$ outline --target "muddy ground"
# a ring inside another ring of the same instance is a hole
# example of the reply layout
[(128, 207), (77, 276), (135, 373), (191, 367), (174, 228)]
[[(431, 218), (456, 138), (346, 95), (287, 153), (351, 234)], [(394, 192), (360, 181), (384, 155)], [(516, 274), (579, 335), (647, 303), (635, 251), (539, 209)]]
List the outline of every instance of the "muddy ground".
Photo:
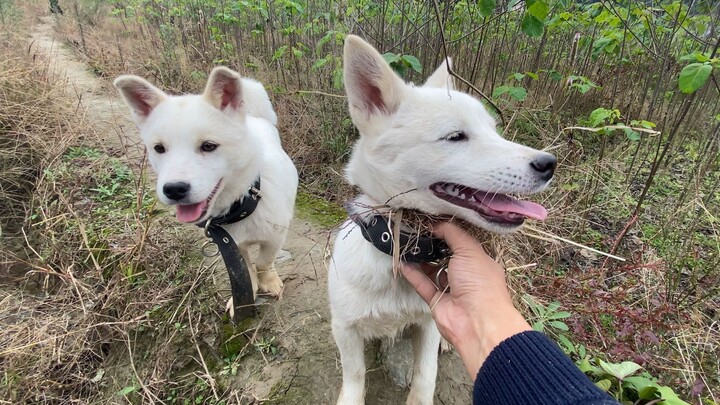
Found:
[[(236, 401), (244, 403), (321, 404), (334, 403), (341, 383), (341, 371), (338, 354), (330, 333), (330, 319), (326, 289), (326, 262), (330, 231), (322, 228), (309, 219), (298, 218), (292, 225), (278, 271), (286, 284), (282, 300), (260, 298), (260, 313), (253, 325), (277, 350), (275, 354), (251, 350), (242, 360), (235, 376), (210, 373), (219, 388), (234, 390)], [(62, 44), (62, 39), (55, 34), (53, 17), (42, 17), (35, 28), (32, 40), (34, 51), (51, 59), (51, 65), (66, 78), (66, 84), (78, 96), (78, 104), (85, 109), (100, 144), (135, 161), (141, 160), (142, 152), (135, 126), (127, 119), (128, 113), (109, 81), (95, 76), (81, 57)], [(398, 339), (394, 345), (384, 342), (369, 342), (366, 347), (366, 360), (368, 367), (367, 404), (403, 404), (407, 393), (407, 368), (412, 355), (407, 339)], [(470, 404), (471, 383), (456, 352), (441, 354), (436, 392), (436, 404)], [(202, 320), (210, 324), (197, 326), (201, 339), (205, 346), (206, 363), (222, 363), (223, 357), (218, 348), (221, 337), (212, 332), (223, 329), (221, 318)], [(113, 364), (107, 364), (107, 371), (113, 375), (115, 387), (122, 387), (132, 379), (131, 364), (127, 350), (109, 356)], [(208, 274), (226, 294), (228, 290), (224, 268), (218, 266)], [(193, 347), (177, 347), (172, 350), (179, 358), (195, 356)], [(139, 340), (135, 342), (135, 351), (155, 349)], [(143, 369), (141, 356), (134, 364), (136, 369)], [(115, 396), (107, 401), (127, 402)]]

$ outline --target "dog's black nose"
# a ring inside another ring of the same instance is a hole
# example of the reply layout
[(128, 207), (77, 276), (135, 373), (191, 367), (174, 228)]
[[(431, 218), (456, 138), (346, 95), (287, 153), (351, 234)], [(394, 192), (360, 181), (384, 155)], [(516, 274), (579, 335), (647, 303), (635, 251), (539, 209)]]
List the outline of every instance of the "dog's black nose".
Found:
[(550, 154), (543, 154), (542, 156), (538, 157), (529, 164), (538, 174), (540, 178), (544, 181), (549, 181), (553, 176), (557, 163), (556, 157)]
[(186, 197), (190, 189), (190, 184), (183, 182), (174, 182), (172, 183), (166, 183), (163, 187), (163, 192), (169, 199), (173, 200), (178, 201)]

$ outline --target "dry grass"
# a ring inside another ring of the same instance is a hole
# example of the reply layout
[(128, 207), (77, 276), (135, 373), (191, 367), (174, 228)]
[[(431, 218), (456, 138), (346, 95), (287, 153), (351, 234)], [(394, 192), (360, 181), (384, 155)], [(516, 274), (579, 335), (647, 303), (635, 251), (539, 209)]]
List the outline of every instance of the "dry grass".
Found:
[[(88, 403), (108, 389), (115, 389), (111, 371), (103, 368), (110, 353), (127, 353), (126, 344), (131, 333), (154, 327), (173, 316), (180, 318), (187, 316), (183, 300), (197, 300), (191, 292), (200, 268), (185, 256), (196, 237), (171, 234), (173, 221), (157, 217), (163, 212), (156, 209), (145, 182), (146, 177), (137, 164), (132, 166), (96, 147), (75, 95), (66, 92), (64, 77), (58, 77), (47, 64), (28, 56), (26, 35), (18, 28), (18, 36), (4, 37), (0, 47), (0, 162), (2, 230), (0, 289), (0, 398), (9, 403)], [(149, 338), (169, 342), (168, 332), (162, 329)], [(170, 229), (168, 233), (150, 232), (161, 223)], [(168, 351), (155, 350), (160, 360)]]
[[(152, 404), (167, 386), (192, 385), (195, 377), (178, 382), (183, 365), (174, 364), (176, 345), (197, 345), (196, 336), (217, 336), (216, 330), (197, 330), (203, 308), (209, 292), (197, 285), (204, 270), (200, 265), (180, 265), (193, 241), (173, 233), (172, 221), (159, 220), (139, 168), (93, 147), (92, 141), (79, 144), (75, 138), (85, 131), (72, 103), (64, 104), (63, 90), (52, 83), (46, 67), (29, 61), (14, 39), (5, 41), (0, 66), (9, 73), (0, 75), (3, 96), (16, 101), (0, 105), (3, 131), (7, 121), (16, 129), (0, 147), (3, 160), (2, 187), (10, 202), (2, 215), (11, 224), (24, 224), (27, 238), (16, 231), (15, 248), (9, 249), (3, 235), (3, 265), (13, 268), (14, 283), (0, 286), (0, 396), (14, 402), (84, 403), (108, 394), (109, 364), (123, 364), (130, 374), (116, 380), (148, 385), (141, 399)], [(670, 309), (653, 320), (655, 308), (670, 298), (662, 293), (666, 273), (678, 270), (655, 264), (660, 260), (635, 232), (618, 250), (632, 263), (627, 266), (529, 229), (527, 233), (501, 237), (478, 233), (509, 269), (509, 283), (518, 296), (528, 291), (541, 303), (559, 301), (573, 312), (573, 332), (589, 346), (617, 361), (629, 359), (626, 352), (614, 352), (623, 338), (611, 330), (625, 315), (617, 314), (610, 327), (599, 324), (597, 311), (606, 301), (624, 308), (645, 310), (650, 322), (637, 325), (658, 335), (663, 341), (655, 347), (628, 338), (627, 347), (652, 357), (644, 363), (667, 383), (691, 387), (699, 381), (717, 395), (717, 365), (720, 337), (717, 324), (718, 297), (712, 297), (697, 308)], [(622, 188), (612, 187), (601, 173), (619, 172), (617, 161), (592, 162), (592, 150), (585, 151), (582, 143), (567, 139), (556, 122), (537, 118), (535, 112), (520, 108), (506, 132), (509, 137), (536, 147), (556, 146), (562, 175), (549, 191), (539, 196), (551, 212), (550, 220), (532, 226), (554, 235), (569, 236), (601, 250), (608, 250), (624, 224), (612, 220), (618, 208), (632, 208)], [(267, 84), (277, 108), (284, 142), (298, 168), (305, 186), (321, 197), (342, 202), (356, 193), (342, 179), (342, 167), (350, 145), (358, 134), (346, 119), (345, 100), (321, 94), (289, 94), (269, 67), (260, 61), (231, 60), (224, 63)], [(84, 51), (96, 74), (110, 78), (122, 73), (141, 74), (171, 92), (199, 91), (213, 62), (212, 55), (185, 55), (181, 44), (169, 44), (158, 34), (132, 20), (106, 19), (98, 9), (81, 12), (83, 35), (75, 18), (62, 18), (60, 28), (71, 44)], [(597, 183), (604, 199), (590, 204), (585, 199), (593, 193)], [(120, 187), (108, 197), (96, 190), (118, 183)], [(421, 230), (427, 218), (415, 218), (407, 225)], [(190, 332), (173, 329), (175, 322), (192, 325)], [(135, 367), (131, 360), (144, 356), (145, 367)], [(165, 236), (151, 230), (162, 225), (169, 228)], [(66, 152), (68, 142), (76, 147)]]
[(72, 125), (75, 113), (71, 105), (57, 101), (62, 99), (64, 90), (52, 82), (48, 75), (48, 66), (44, 64), (33, 64), (24, 52), (17, 52), (16, 42), (18, 38), (6, 38), (0, 45), (0, 71), (4, 72), (0, 78), (0, 197), (3, 201), (0, 211), (0, 223), (6, 235), (16, 233), (22, 225), (31, 201), (31, 196), (38, 176), (66, 145), (72, 137), (68, 130)]

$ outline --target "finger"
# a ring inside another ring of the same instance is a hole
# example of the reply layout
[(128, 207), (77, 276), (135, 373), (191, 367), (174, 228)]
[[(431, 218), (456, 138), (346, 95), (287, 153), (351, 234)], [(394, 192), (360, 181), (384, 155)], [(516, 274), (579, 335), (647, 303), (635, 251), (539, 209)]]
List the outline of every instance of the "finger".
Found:
[(405, 278), (415, 289), (423, 300), (429, 305), (438, 291), (436, 287), (428, 277), (424, 274), (414, 265), (405, 263), (401, 263), (400, 269)]
[(419, 269), (428, 277), (432, 279), (436, 273), (440, 270), (440, 266), (436, 264), (426, 263), (420, 263), (419, 265)]

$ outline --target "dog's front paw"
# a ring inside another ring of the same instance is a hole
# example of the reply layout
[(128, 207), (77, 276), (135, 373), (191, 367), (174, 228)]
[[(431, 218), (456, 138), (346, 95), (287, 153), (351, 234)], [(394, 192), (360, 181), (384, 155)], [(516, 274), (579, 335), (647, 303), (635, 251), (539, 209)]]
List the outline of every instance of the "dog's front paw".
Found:
[(284, 285), (278, 274), (273, 270), (269, 271), (263, 272), (258, 272), (258, 282), (260, 290), (278, 298), (279, 299), (281, 298)]

